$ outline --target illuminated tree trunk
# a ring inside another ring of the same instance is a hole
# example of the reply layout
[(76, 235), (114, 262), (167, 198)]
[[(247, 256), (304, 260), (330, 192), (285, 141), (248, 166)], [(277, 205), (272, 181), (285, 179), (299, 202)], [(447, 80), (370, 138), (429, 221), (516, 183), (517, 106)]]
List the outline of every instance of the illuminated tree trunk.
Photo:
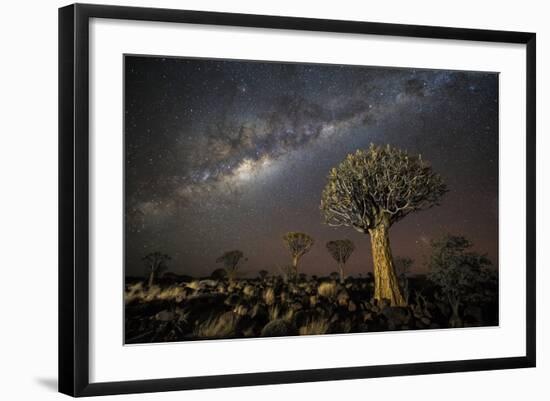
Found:
[(154, 281), (154, 270), (152, 270), (149, 275), (148, 286), (149, 287), (151, 287), (153, 285)]
[(293, 256), (292, 261), (293, 273), (296, 277), (298, 274), (298, 267), (299, 257), (297, 256)]
[(389, 223), (384, 221), (374, 228), (369, 230), (371, 241), (374, 269), (375, 293), (374, 298), (379, 301), (383, 299), (389, 300), (392, 306), (405, 306), (406, 302), (401, 292), (396, 274), (394, 268), (389, 239)]

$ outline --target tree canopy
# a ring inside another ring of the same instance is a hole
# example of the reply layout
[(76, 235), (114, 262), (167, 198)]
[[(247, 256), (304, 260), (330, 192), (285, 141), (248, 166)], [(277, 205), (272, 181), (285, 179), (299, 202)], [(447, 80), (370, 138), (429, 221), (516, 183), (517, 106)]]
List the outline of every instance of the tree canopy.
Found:
[(282, 237), (293, 258), (299, 259), (306, 253), (310, 250), (314, 243), (314, 241), (312, 237), (305, 233), (297, 232), (288, 232)]
[(349, 226), (364, 233), (384, 222), (391, 225), (412, 212), (429, 208), (437, 204), (447, 189), (442, 177), (433, 171), (430, 165), (419, 156), (411, 156), (407, 152), (388, 145), (383, 147), (372, 144), (367, 150), (359, 150), (350, 154), (336, 167), (330, 170), (327, 184), (322, 193), (321, 206), (326, 223), (332, 226)]
[(457, 304), (470, 298), (474, 299), (483, 295), (483, 284), (492, 280), (492, 272), (488, 269), (491, 265), (490, 261), (486, 256), (471, 250), (472, 244), (465, 238), (461, 236), (446, 235), (440, 239), (432, 242), (432, 247), (433, 251), (428, 263), (429, 273), (429, 279), (435, 283), (440, 287), (443, 294), (451, 304)]
[(353, 242), (347, 238), (343, 240), (338, 240), (330, 241), (326, 243), (326, 247), (331, 256), (340, 264), (345, 264), (353, 252), (355, 248)]

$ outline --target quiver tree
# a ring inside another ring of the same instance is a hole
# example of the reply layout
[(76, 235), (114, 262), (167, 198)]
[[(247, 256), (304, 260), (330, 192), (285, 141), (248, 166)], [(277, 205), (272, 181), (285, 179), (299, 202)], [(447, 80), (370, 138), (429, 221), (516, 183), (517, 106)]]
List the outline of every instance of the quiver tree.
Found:
[(154, 283), (155, 277), (161, 272), (167, 268), (167, 262), (171, 259), (169, 255), (158, 252), (153, 252), (146, 255), (142, 259), (145, 264), (148, 277), (148, 286), (151, 287)]
[(216, 263), (223, 263), (228, 277), (230, 281), (233, 281), (237, 276), (239, 268), (240, 268), (239, 263), (242, 258), (245, 262), (247, 258), (243, 259), (244, 255), (242, 251), (238, 250), (231, 250), (233, 251), (228, 251), (216, 259)]
[(428, 263), (429, 273), (428, 278), (440, 288), (443, 298), (451, 305), (452, 313), (449, 322), (450, 327), (462, 327), (462, 321), (459, 311), (460, 307), (466, 302), (484, 300), (484, 291), (493, 279), (490, 267), (491, 263), (487, 257), (471, 250), (472, 245), (465, 237), (448, 235), (431, 243), (433, 249)]
[(292, 267), (294, 271), (294, 275), (297, 276), (298, 272), (298, 265), (301, 257), (309, 251), (313, 245), (314, 241), (312, 237), (307, 234), (299, 232), (288, 232), (283, 236), (283, 240), (285, 243), (291, 254), (292, 260)]
[(344, 273), (344, 267), (347, 261), (353, 252), (355, 248), (353, 242), (348, 239), (343, 240), (338, 240), (330, 241), (326, 243), (326, 247), (331, 256), (335, 259), (338, 265), (339, 273), (340, 283), (343, 283), (345, 278)]
[(405, 300), (401, 292), (395, 272), (389, 240), (389, 230), (392, 225), (411, 213), (437, 205), (439, 200), (447, 190), (441, 176), (433, 172), (429, 164), (419, 156), (412, 156), (401, 150), (390, 146), (381, 147), (371, 144), (368, 150), (359, 150), (349, 155), (336, 167), (331, 170), (328, 176), (328, 181), (322, 193), (321, 208), (326, 223), (332, 226), (349, 226), (362, 233), (370, 235), (373, 256), (375, 287), (375, 300), (388, 299), (392, 305), (406, 305)]

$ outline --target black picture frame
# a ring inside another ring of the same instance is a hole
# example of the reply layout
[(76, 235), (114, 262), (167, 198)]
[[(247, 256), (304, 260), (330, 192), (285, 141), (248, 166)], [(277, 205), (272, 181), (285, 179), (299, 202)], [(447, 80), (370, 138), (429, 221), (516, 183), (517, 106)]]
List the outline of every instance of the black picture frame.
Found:
[[(78, 4), (59, 8), (59, 391), (72, 396), (84, 396), (228, 387), (351, 379), (534, 367), (536, 363), (535, 270), (536, 219), (535, 206), (536, 34), (531, 33), (333, 20), (147, 8)], [(150, 21), (330, 32), (523, 44), (526, 45), (526, 186), (526, 276), (526, 356), (517, 357), (338, 368), (273, 372), (94, 383), (89, 382), (89, 248), (89, 162), (88, 103), (89, 22), (91, 18)]]

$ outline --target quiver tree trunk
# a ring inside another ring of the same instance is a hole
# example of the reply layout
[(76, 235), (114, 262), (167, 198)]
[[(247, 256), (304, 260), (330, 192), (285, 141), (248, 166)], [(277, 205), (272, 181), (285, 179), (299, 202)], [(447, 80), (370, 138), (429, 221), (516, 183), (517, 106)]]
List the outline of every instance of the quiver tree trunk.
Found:
[(375, 291), (374, 298), (379, 301), (385, 299), (389, 300), (392, 306), (405, 306), (406, 302), (401, 292), (398, 279), (394, 268), (389, 239), (389, 222), (383, 221), (377, 226), (369, 230), (371, 242), (374, 268)]
[(449, 298), (449, 302), (451, 306), (452, 310), (452, 314), (449, 320), (449, 326), (452, 328), (458, 328), (463, 327), (463, 322), (460, 316), (459, 311), (460, 303), (457, 299), (450, 297)]
[(339, 271), (339, 275), (340, 283), (343, 284), (345, 280), (344, 268), (343, 263), (339, 263), (338, 267)]
[(151, 287), (154, 283), (154, 270), (151, 270), (149, 276), (148, 283), (148, 287)]
[(298, 275), (298, 268), (299, 256), (293, 256), (292, 259), (292, 265), (294, 277)]

